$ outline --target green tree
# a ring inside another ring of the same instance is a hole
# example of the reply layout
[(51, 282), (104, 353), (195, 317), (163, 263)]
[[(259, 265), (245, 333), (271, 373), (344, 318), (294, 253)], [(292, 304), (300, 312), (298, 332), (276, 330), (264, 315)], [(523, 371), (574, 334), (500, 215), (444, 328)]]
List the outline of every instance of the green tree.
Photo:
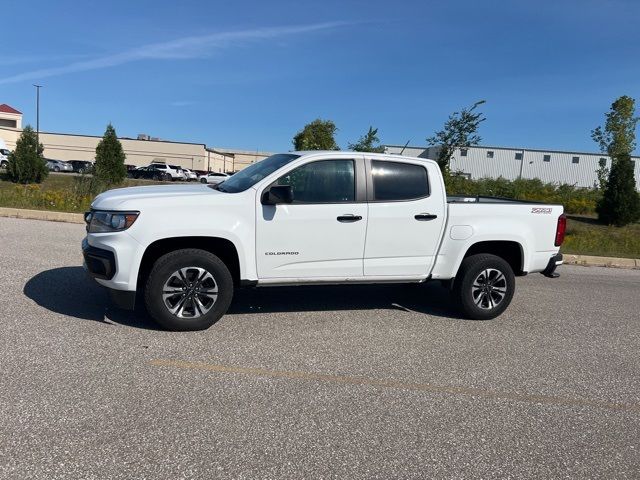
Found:
[(120, 183), (125, 179), (127, 171), (124, 163), (126, 158), (121, 144), (117, 137), (116, 132), (113, 126), (110, 123), (107, 127), (103, 137), (96, 149), (96, 157), (94, 169), (94, 175), (102, 182), (107, 185), (112, 185)]
[(639, 118), (635, 116), (635, 100), (627, 96), (622, 96), (613, 102), (609, 111), (606, 115), (606, 121), (604, 127), (598, 127), (592, 131), (592, 139), (600, 145), (601, 150), (609, 155), (612, 160), (612, 164), (607, 182), (602, 197), (597, 206), (598, 217), (601, 222), (618, 226), (623, 226), (640, 219), (640, 196), (637, 191), (631, 155), (636, 145), (636, 136), (635, 131)]
[(454, 112), (446, 121), (442, 130), (436, 132), (433, 136), (426, 139), (430, 146), (436, 146), (440, 147), (437, 160), (443, 174), (449, 175), (450, 163), (456, 148), (466, 148), (477, 144), (481, 141), (481, 137), (477, 133), (480, 123), (486, 119), (481, 112), (476, 111), (477, 107), (485, 103), (485, 99), (475, 103), (470, 107), (462, 109), (460, 112)]
[(368, 131), (365, 135), (361, 136), (357, 142), (353, 144), (349, 144), (349, 149), (354, 151), (363, 152), (384, 153), (385, 149), (383, 145), (379, 145), (379, 139), (377, 135), (378, 129), (374, 129), (371, 125)]
[(43, 145), (38, 145), (36, 134), (31, 126), (27, 125), (23, 130), (16, 144), (15, 150), (8, 155), (8, 173), (9, 177), (13, 182), (25, 184), (30, 183), (41, 183), (49, 173), (46, 164), (46, 160), (42, 157)]
[(316, 119), (307, 125), (293, 137), (293, 143), (295, 151), (316, 150), (340, 150), (334, 138), (337, 128), (333, 121), (328, 120)]

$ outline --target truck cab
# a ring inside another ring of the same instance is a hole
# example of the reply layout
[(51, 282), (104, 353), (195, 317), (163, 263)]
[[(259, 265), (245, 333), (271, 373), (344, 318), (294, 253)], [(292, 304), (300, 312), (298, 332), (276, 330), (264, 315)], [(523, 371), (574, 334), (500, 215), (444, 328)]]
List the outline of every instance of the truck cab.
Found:
[(438, 279), (447, 285), (465, 315), (480, 319), (494, 318), (506, 309), (515, 291), (515, 276), (539, 272), (551, 277), (562, 260), (558, 250), (564, 235), (563, 207), (485, 198), (447, 198), (442, 175), (435, 161), (392, 155), (333, 151), (329, 152), (296, 152), (277, 154), (251, 166), (216, 185), (153, 186), (111, 190), (98, 196), (86, 216), (88, 233), (83, 245), (86, 268), (97, 281), (110, 289), (117, 303), (131, 307), (138, 298), (158, 323), (173, 330), (205, 329), (225, 314), (237, 286), (266, 286), (340, 283), (419, 283)]

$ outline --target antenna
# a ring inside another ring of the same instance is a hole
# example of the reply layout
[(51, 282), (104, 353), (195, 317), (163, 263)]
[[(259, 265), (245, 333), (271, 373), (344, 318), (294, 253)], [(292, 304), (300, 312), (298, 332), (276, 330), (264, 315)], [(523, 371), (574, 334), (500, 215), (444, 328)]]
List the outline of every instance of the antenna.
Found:
[(402, 149), (399, 155), (402, 155), (404, 151), (410, 142), (412, 140), (408, 140)]

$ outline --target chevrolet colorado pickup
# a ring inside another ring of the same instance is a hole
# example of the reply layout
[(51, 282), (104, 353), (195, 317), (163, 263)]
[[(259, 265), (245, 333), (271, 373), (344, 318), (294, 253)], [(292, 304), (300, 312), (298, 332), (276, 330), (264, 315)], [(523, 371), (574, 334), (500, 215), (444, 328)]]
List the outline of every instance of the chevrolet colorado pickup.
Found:
[(85, 216), (88, 232), (82, 246), (86, 271), (109, 290), (116, 305), (132, 309), (138, 299), (157, 322), (169, 330), (205, 330), (226, 313), (236, 287), (245, 286), (364, 283), (419, 283), (437, 279), (450, 288), (455, 302), (466, 316), (473, 319), (491, 319), (502, 313), (513, 299), (516, 276), (537, 272), (552, 278), (563, 257), (559, 252), (566, 226), (562, 206), (531, 203), (487, 197), (447, 197), (441, 172), (434, 161), (393, 155), (330, 151), (279, 153), (256, 163), (216, 185), (158, 185), (110, 190), (97, 196)]

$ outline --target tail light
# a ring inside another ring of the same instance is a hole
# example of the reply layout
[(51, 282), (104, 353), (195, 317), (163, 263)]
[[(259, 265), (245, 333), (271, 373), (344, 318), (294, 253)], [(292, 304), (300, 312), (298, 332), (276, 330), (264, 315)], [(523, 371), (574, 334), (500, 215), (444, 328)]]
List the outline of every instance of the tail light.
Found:
[(560, 247), (564, 241), (566, 230), (566, 216), (563, 214), (558, 217), (557, 226), (555, 238), (555, 246)]

